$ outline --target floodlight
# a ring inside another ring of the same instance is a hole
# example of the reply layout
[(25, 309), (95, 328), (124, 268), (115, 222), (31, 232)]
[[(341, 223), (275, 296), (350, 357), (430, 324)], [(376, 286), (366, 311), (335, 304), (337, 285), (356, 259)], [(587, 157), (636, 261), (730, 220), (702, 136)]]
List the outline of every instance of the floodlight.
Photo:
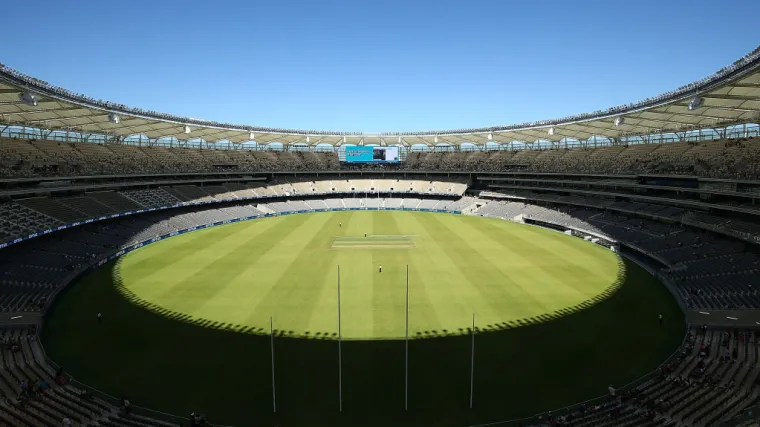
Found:
[(110, 113), (108, 116), (109, 123), (110, 122), (114, 124), (119, 124), (120, 122), (120, 117), (114, 113)]
[(186, 134), (190, 134), (191, 132), (190, 126), (186, 125), (184, 127), (184, 133)]
[(250, 132), (249, 134), (249, 138), (252, 142), (253, 141), (255, 140), (255, 136), (254, 132)]
[(37, 106), (38, 104), (38, 98), (36, 94), (35, 94), (30, 91), (25, 91), (24, 93), (20, 95), (20, 98), (23, 103), (30, 106)]
[(697, 96), (688, 102), (688, 110), (695, 110), (701, 107), (703, 103), (703, 98)]
[(555, 129), (554, 127), (550, 127), (548, 130), (548, 135), (553, 136), (555, 133)]
[(619, 126), (623, 124), (624, 124), (624, 118), (621, 116), (617, 116), (619, 117), (616, 117), (614, 122), (615, 126)]
[(487, 139), (488, 137), (488, 139), (490, 142), (493, 138), (493, 134), (491, 133), (489, 133)]

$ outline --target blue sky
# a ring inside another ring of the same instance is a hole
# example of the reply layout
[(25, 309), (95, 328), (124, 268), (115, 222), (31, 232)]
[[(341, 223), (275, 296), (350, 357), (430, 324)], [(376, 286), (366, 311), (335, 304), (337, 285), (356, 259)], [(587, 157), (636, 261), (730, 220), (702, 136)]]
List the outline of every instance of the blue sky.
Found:
[(80, 0), (76, 2), (32, 1), (4, 3), (0, 27), (0, 62), (51, 83), (101, 99), (191, 117), (253, 125), (307, 129), (377, 132), (469, 128), (554, 118), (639, 100), (699, 79), (734, 61), (760, 44), (760, 25), (756, 25), (760, 1), (640, 0), (635, 2), (390, 0), (384, 1), (150, 1), (119, 2)]

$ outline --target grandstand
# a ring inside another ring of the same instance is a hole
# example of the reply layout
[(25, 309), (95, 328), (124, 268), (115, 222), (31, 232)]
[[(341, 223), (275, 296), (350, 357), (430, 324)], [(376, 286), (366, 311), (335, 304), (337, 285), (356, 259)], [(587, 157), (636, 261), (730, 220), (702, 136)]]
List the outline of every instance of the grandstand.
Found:
[[(37, 331), (44, 326), (42, 319), (84, 274), (148, 243), (199, 229), (261, 218), (317, 211), (374, 210), (410, 210), (482, 216), (557, 230), (615, 249), (660, 280), (677, 301), (690, 327), (678, 352), (654, 372), (622, 387), (615, 399), (609, 397), (500, 425), (539, 425), (555, 419), (581, 426), (646, 425), (730, 425), (758, 407), (760, 374), (757, 333), (760, 322), (760, 228), (757, 224), (760, 213), (760, 51), (756, 50), (712, 76), (657, 97), (603, 111), (554, 120), (478, 129), (376, 134), (263, 128), (194, 120), (86, 98), (0, 65), (0, 118), (14, 117), (14, 121), (0, 124), (0, 304), (3, 348), (0, 369), (0, 424), (51, 427), (67, 416), (79, 425), (164, 427), (183, 423), (183, 418), (139, 408), (127, 415), (117, 399), (59, 372), (57, 363), (46, 355)], [(339, 160), (340, 145), (388, 145), (399, 144), (402, 163), (355, 166)], [(47, 383), (45, 399), (19, 399), (18, 382), (32, 380)], [(503, 419), (497, 410), (456, 419), (470, 424)], [(256, 139), (254, 151), (235, 145)], [(41, 113), (33, 109), (38, 101), (51, 107)], [(284, 149), (268, 149), (267, 142), (282, 142)], [(114, 123), (109, 114), (119, 115), (128, 125)], [(580, 400), (563, 395), (565, 406)], [(199, 145), (187, 144), (188, 135)]]

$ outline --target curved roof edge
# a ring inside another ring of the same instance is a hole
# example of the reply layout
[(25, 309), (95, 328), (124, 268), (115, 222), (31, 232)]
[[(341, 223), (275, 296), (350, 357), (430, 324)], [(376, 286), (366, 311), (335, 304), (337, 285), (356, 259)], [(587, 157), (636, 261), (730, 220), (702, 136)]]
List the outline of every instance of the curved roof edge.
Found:
[[(760, 67), (760, 45), (751, 52), (709, 76), (671, 91), (633, 103), (617, 106), (602, 110), (549, 120), (544, 120), (511, 125), (466, 129), (420, 131), (414, 132), (386, 132), (375, 135), (391, 137), (449, 135), (481, 133), (540, 128), (580, 122), (633, 113), (646, 109), (697, 95), (738, 77)], [(0, 63), (0, 76), (35, 93), (95, 109), (141, 117), (141, 118), (228, 130), (277, 134), (348, 136), (355, 137), (369, 135), (362, 132), (352, 132), (287, 129), (233, 124), (202, 120), (145, 110), (107, 101), (97, 100), (82, 94), (78, 94), (36, 78), (27, 75)]]

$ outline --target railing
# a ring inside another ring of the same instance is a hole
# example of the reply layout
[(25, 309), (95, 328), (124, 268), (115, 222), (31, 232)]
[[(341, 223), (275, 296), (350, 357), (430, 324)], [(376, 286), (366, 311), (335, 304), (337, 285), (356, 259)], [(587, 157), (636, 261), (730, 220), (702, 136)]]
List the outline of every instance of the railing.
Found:
[(242, 201), (252, 201), (289, 198), (307, 196), (333, 196), (337, 197), (346, 194), (356, 195), (359, 194), (392, 194), (398, 197), (402, 197), (407, 195), (414, 196), (432, 196), (443, 197), (462, 196), (458, 193), (441, 193), (431, 192), (409, 191), (388, 193), (376, 191), (366, 192), (334, 191), (336, 192), (322, 193), (315, 192), (306, 194), (276, 195), (267, 195), (228, 199), (217, 199), (205, 201), (193, 201), (181, 202), (171, 205), (151, 208), (147, 208), (117, 213), (96, 218), (90, 218), (59, 226), (49, 229), (39, 231), (25, 236), (21, 236), (5, 242), (0, 242), (0, 249), (31, 239), (58, 231), (100, 221), (131, 215), (161, 210), (192, 206), (197, 206), (209, 204), (226, 203)]
[[(622, 136), (617, 143), (606, 137), (600, 136), (585, 141), (566, 139), (560, 142), (538, 141), (534, 143), (526, 143), (519, 141), (492, 142), (480, 147), (472, 145), (459, 146), (453, 145), (437, 145), (431, 147), (426, 145), (398, 146), (401, 153), (424, 152), (446, 152), (511, 151), (561, 149), (589, 149), (623, 145), (654, 144), (664, 144), (684, 142), (703, 142), (732, 139), (760, 137), (760, 125), (751, 123), (741, 125), (722, 128), (704, 128), (680, 133), (676, 131), (666, 133), (641, 136)], [(140, 147), (155, 147), (196, 149), (263, 151), (273, 151), (338, 152), (340, 148), (321, 145), (260, 145), (252, 141), (239, 144), (203, 141), (199, 140), (181, 142), (173, 139), (150, 139), (139, 137), (124, 138), (121, 143)], [(115, 143), (111, 136), (61, 131), (52, 131), (39, 128), (16, 126), (9, 126), (0, 132), (0, 137), (34, 140), (41, 140), (72, 143), (92, 144)]]

